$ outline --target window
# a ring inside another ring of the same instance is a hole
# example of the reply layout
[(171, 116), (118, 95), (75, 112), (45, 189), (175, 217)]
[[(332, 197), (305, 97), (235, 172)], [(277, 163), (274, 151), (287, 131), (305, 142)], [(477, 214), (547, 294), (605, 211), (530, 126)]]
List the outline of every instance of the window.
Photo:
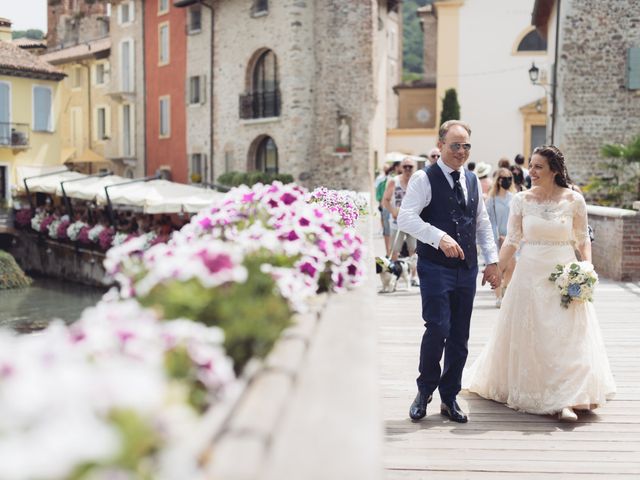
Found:
[(199, 104), (203, 104), (205, 100), (205, 76), (193, 76), (189, 78), (189, 82), (188, 95), (189, 93), (188, 103), (192, 105)]
[(276, 117), (280, 115), (280, 96), (278, 78), (277, 64), (275, 55), (272, 50), (267, 50), (260, 55), (254, 65), (251, 80), (252, 78), (251, 92), (241, 96), (240, 103), (240, 117), (245, 119), (252, 118)]
[(640, 90), (640, 47), (631, 47), (627, 49), (626, 82), (626, 88), (629, 90)]
[(169, 10), (169, 0), (159, 0), (158, 3), (158, 14), (160, 14), (167, 13)]
[(42, 86), (33, 86), (33, 130), (43, 132), (53, 132), (52, 111), (52, 90), (50, 87)]
[(11, 90), (11, 84), (0, 80), (0, 145), (7, 145), (11, 144)]
[(120, 45), (120, 64), (121, 68), (120, 75), (121, 73), (120, 81), (121, 91), (125, 92), (129, 92), (133, 91), (134, 83), (133, 73), (134, 55), (133, 40), (128, 39), (122, 41)]
[(266, 137), (261, 140), (257, 148), (255, 166), (256, 170), (268, 173), (278, 173), (278, 153), (276, 144), (271, 137)]
[(518, 52), (547, 51), (547, 42), (540, 34), (537, 30), (533, 29), (522, 38), (519, 43), (517, 49)]
[(71, 79), (72, 83), (72, 88), (77, 89), (81, 87), (82, 75), (82, 71), (81, 67), (77, 66), (73, 67)]
[(259, 16), (266, 15), (268, 12), (268, 0), (254, 0), (251, 11), (252, 16)]
[(107, 107), (96, 107), (96, 129), (95, 140), (103, 140), (108, 139), (108, 128)]
[(190, 7), (189, 11), (188, 28), (188, 33), (200, 33), (202, 26), (202, 9), (200, 5), (197, 5)]
[(204, 181), (206, 173), (206, 156), (200, 153), (196, 153), (191, 155), (190, 166), (190, 179), (191, 183), (201, 183)]
[(169, 63), (169, 23), (164, 23), (159, 25), (159, 31), (158, 33), (159, 37), (158, 41), (159, 49), (159, 65), (165, 65)]
[(121, 128), (122, 126), (121, 139), (121, 149), (123, 157), (134, 157), (134, 151), (132, 139), (133, 139), (133, 106), (129, 104), (123, 104), (121, 112), (122, 121)]
[(159, 134), (160, 138), (166, 138), (170, 136), (170, 97), (166, 96), (164, 97), (160, 97), (159, 110)]
[(118, 20), (120, 25), (126, 25), (130, 23), (134, 20), (134, 13), (135, 15), (134, 5), (132, 1), (125, 1), (118, 6)]
[(107, 62), (101, 62), (94, 65), (94, 84), (99, 86), (107, 84)]

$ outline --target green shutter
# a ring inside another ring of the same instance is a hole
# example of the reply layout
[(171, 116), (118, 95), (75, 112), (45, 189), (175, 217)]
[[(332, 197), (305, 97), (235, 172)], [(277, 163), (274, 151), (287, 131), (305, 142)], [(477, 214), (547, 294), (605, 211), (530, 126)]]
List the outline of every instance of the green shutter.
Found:
[(636, 90), (640, 89), (640, 47), (632, 47), (628, 49), (627, 66), (627, 89), (632, 90)]

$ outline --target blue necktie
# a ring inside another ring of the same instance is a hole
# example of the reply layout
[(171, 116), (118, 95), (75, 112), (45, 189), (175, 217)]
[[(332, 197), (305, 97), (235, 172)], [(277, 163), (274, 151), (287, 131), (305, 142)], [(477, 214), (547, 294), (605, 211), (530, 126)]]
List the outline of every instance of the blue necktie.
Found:
[(460, 171), (452, 171), (450, 174), (454, 181), (454, 190), (457, 202), (462, 209), (465, 210), (466, 206), (464, 195), (460, 181)]

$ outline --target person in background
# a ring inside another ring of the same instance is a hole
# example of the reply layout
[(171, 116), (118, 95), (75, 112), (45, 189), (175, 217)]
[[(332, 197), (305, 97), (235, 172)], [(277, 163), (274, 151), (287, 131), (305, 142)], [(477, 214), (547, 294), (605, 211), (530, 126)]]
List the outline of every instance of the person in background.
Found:
[[(491, 189), (488, 194), (486, 206), (493, 231), (494, 240), (499, 251), (507, 234), (507, 227), (510, 210), (510, 206), (515, 190), (513, 183), (513, 177), (511, 171), (507, 168), (501, 168), (497, 170)], [(496, 308), (501, 306), (502, 298), (509, 282), (515, 266), (515, 256), (509, 262), (503, 274), (503, 279), (502, 284), (495, 289), (496, 301)]]
[(489, 177), (492, 167), (488, 164), (483, 162), (479, 162), (476, 166), (474, 173), (478, 176), (482, 189), (482, 193), (484, 198), (486, 199), (492, 184), (491, 180)]
[(468, 162), (467, 165), (467, 170), (471, 172), (475, 172), (476, 165), (475, 162)]
[[(391, 260), (394, 261), (398, 260), (404, 242), (406, 241), (409, 257), (415, 253), (417, 245), (416, 239), (406, 233), (399, 230), (397, 219), (403, 199), (406, 193), (407, 186), (410, 179), (416, 169), (417, 164), (412, 158), (407, 157), (401, 161), (401, 167), (403, 171), (402, 175), (391, 178), (387, 181), (387, 187), (383, 199), (383, 207), (387, 209), (391, 214), (390, 226), (391, 248)], [(411, 280), (412, 286), (418, 286), (416, 268), (411, 268)]]
[(510, 168), (510, 164), (511, 166), (509, 159), (503, 157), (503, 158), (500, 159), (498, 163), (498, 168)]
[(531, 179), (529, 175), (529, 171), (525, 166), (525, 157), (521, 154), (517, 154), (514, 159), (515, 165), (521, 168), (523, 172), (527, 189), (531, 188)]
[(376, 201), (379, 203), (378, 208), (381, 218), (382, 233), (385, 245), (385, 254), (388, 258), (390, 255), (390, 214), (388, 210), (384, 208), (382, 202), (388, 179), (393, 168), (393, 164), (388, 163), (383, 166), (383, 171), (380, 176), (376, 179), (375, 188)]
[(440, 150), (438, 148), (434, 147), (434, 148), (430, 150), (428, 157), (429, 163), (431, 164), (435, 164), (439, 158), (440, 158), (441, 154)]
[(512, 173), (514, 185), (516, 192), (520, 192), (526, 190), (527, 190), (524, 175), (522, 168), (516, 165), (513, 165), (509, 168)]

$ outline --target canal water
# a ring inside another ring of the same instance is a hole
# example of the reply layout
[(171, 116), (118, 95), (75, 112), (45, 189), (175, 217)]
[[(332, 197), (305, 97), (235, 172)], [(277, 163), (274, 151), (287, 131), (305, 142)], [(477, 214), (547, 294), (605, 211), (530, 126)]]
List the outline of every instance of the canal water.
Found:
[(52, 319), (57, 318), (69, 323), (78, 319), (81, 313), (86, 307), (94, 305), (100, 300), (106, 290), (51, 278), (41, 277), (35, 277), (32, 286), (22, 289), (0, 290), (0, 328), (11, 328), (20, 332), (27, 332), (44, 328)]

